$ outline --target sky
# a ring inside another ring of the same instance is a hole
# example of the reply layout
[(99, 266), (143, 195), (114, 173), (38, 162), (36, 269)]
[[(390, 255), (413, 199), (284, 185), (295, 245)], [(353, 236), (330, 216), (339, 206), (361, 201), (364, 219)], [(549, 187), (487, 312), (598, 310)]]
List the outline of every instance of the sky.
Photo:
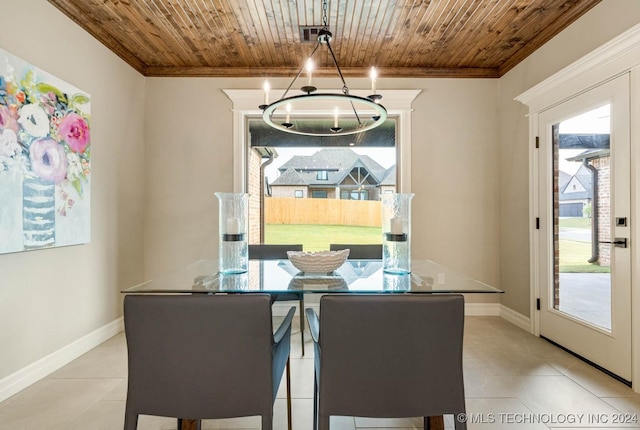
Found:
[[(597, 108), (582, 114), (561, 122), (559, 131), (561, 134), (574, 133), (583, 133), (606, 134), (610, 132), (610, 104)], [(568, 161), (564, 160), (584, 152), (584, 149), (563, 149), (560, 153), (559, 167), (561, 171), (574, 175), (580, 167), (582, 162)]]

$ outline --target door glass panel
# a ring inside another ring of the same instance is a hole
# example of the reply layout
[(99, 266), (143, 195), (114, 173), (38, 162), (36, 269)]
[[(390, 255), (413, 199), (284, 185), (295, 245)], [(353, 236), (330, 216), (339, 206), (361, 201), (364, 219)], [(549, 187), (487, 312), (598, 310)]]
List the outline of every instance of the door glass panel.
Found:
[(602, 242), (611, 241), (611, 200), (610, 105), (607, 104), (561, 122), (552, 126), (554, 167), (553, 171), (554, 261), (554, 286), (551, 301), (554, 309), (607, 331), (611, 331), (611, 244)]

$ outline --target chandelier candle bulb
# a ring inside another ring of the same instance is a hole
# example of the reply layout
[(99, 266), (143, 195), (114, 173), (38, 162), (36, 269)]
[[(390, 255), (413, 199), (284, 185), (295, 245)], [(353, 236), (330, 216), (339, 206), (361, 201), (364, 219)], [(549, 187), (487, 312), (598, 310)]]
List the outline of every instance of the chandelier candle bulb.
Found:
[(371, 86), (372, 94), (375, 95), (376, 93), (376, 86), (377, 72), (375, 68), (376, 67), (372, 67), (370, 71)]
[(308, 79), (308, 86), (311, 86), (312, 80), (312, 74), (313, 66), (313, 61), (309, 58), (306, 63), (306, 68)]
[(339, 111), (337, 107), (334, 110), (334, 127), (337, 128), (338, 128), (338, 125)]
[(290, 115), (292, 108), (291, 103), (287, 104), (285, 109), (286, 111), (286, 116), (285, 121), (286, 123), (290, 123)]
[(270, 85), (268, 81), (265, 81), (263, 87), (265, 93), (264, 96), (264, 104), (267, 105), (269, 104), (269, 97)]

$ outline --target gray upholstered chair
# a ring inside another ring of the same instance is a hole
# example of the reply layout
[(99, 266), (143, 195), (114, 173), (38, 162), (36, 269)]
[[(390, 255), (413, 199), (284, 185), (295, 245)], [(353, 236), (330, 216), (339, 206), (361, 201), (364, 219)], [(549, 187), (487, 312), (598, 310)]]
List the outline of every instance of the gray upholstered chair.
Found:
[(137, 429), (138, 416), (142, 414), (175, 417), (181, 419), (201, 420), (261, 415), (263, 429), (272, 429), (273, 405), (279, 385), (286, 367), (288, 421), (291, 430), (290, 379), (289, 362), (291, 323), (295, 310), (293, 306), (274, 335), (272, 325), (271, 299), (268, 294), (238, 294), (228, 295), (126, 295), (124, 301), (124, 319), (128, 353), (128, 384), (124, 430)]
[[(303, 251), (303, 245), (299, 244), (249, 244), (248, 253), (250, 259), (260, 259), (264, 260), (283, 259), (288, 259), (287, 251)], [(300, 292), (292, 292), (290, 293), (271, 293), (273, 301), (295, 301), (299, 302), (301, 342), (301, 353), (304, 357), (304, 329), (305, 325), (304, 314), (304, 295)]]
[(345, 249), (350, 249), (349, 255), (349, 259), (382, 259), (382, 244), (330, 244), (330, 250), (335, 251)]
[[(429, 417), (463, 413), (465, 408), (462, 361), (464, 314), (464, 300), (462, 295), (423, 295), (413, 294), (391, 295), (352, 295), (330, 294), (322, 297), (320, 303), (320, 319), (312, 309), (306, 309), (307, 317), (315, 348), (314, 429), (328, 430), (331, 415), (386, 418), (424, 417), (425, 428), (429, 428)], [(456, 420), (456, 429), (466, 429), (466, 424)]]

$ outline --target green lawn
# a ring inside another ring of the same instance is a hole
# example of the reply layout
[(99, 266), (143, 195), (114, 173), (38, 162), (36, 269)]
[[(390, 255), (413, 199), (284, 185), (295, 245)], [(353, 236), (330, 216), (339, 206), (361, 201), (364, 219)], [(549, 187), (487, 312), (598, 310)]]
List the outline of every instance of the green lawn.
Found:
[(381, 229), (377, 227), (346, 226), (340, 225), (299, 225), (267, 224), (265, 227), (265, 243), (270, 244), (303, 244), (304, 251), (317, 251), (328, 250), (330, 243), (343, 244), (376, 244), (382, 242), (382, 236)]
[[(300, 225), (266, 224), (265, 229), (265, 243), (272, 244), (302, 244), (305, 251), (317, 251), (328, 250), (331, 243), (371, 244), (382, 242), (381, 229), (377, 227), (369, 227), (334, 225)], [(589, 243), (564, 240), (560, 240), (560, 272), (567, 273), (608, 273), (610, 268), (588, 263), (588, 260), (591, 256), (591, 247)], [(568, 220), (583, 220), (580, 218), (561, 219), (561, 223)], [(574, 228), (578, 228), (579, 222), (573, 222)]]
[(568, 218), (559, 218), (559, 227), (576, 228), (580, 228), (587, 229), (591, 228), (591, 222), (592, 222), (591, 218), (575, 217)]
[[(597, 265), (588, 262), (592, 255), (592, 250), (591, 243), (567, 240), (560, 240), (560, 261), (559, 268), (561, 273), (609, 273), (611, 268)], [(576, 217), (571, 217), (567, 218), (559, 218), (559, 228), (586, 229), (590, 229), (592, 220), (590, 218)]]
[(561, 273), (609, 273), (611, 269), (607, 266), (603, 266), (588, 263), (588, 260), (591, 256), (591, 244), (586, 242), (581, 242), (565, 240), (559, 240), (560, 252), (560, 263), (559, 268)]

